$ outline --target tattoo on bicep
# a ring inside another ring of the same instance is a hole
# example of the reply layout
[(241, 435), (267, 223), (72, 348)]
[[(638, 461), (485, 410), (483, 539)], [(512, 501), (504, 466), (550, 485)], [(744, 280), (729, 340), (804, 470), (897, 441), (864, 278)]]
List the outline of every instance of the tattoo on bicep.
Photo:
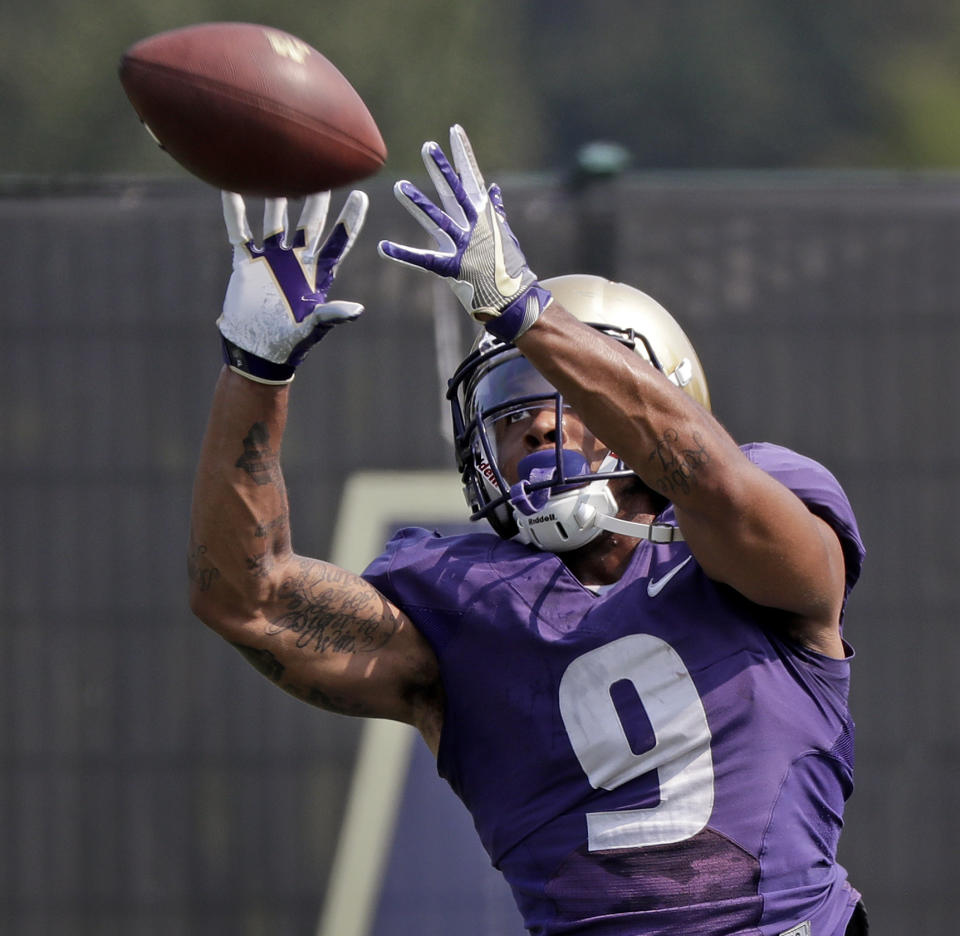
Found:
[(270, 651), (250, 647), (237, 643), (233, 643), (234, 647), (242, 654), (253, 667), (273, 682), (279, 684), (285, 672), (285, 668)]
[(688, 493), (696, 483), (696, 472), (710, 462), (710, 456), (699, 433), (692, 433), (692, 442), (682, 443), (678, 432), (673, 429), (668, 429), (650, 454), (649, 459), (662, 474), (655, 480), (653, 485), (656, 490), (668, 497), (674, 496), (677, 492)]
[(254, 668), (272, 682), (303, 701), (338, 714), (354, 716), (365, 716), (371, 713), (368, 706), (364, 703), (356, 701), (348, 696), (333, 694), (323, 689), (292, 684), (283, 685), (286, 669), (273, 654), (266, 650), (252, 647), (234, 642), (233, 645)]
[(347, 696), (330, 694), (329, 692), (314, 687), (297, 693), (297, 695), (308, 703), (337, 714), (350, 716), (363, 717), (371, 714), (370, 707), (366, 704), (355, 700)]
[(278, 452), (270, 448), (270, 436), (266, 424), (258, 421), (251, 426), (247, 436), (243, 440), (243, 453), (234, 465), (246, 472), (258, 486), (279, 482), (280, 474)]
[(203, 545), (198, 545), (188, 553), (187, 562), (187, 568), (189, 580), (195, 583), (203, 593), (208, 591), (216, 579), (220, 577), (220, 570), (206, 559), (207, 547)]
[(335, 567), (304, 563), (299, 574), (284, 581), (280, 587), (279, 596), (287, 609), (272, 621), (266, 630), (269, 637), (288, 632), (296, 635), (296, 646), (321, 652), (353, 654), (374, 652), (384, 646), (399, 628), (399, 618), (384, 600), (371, 588), (353, 585), (351, 574)]

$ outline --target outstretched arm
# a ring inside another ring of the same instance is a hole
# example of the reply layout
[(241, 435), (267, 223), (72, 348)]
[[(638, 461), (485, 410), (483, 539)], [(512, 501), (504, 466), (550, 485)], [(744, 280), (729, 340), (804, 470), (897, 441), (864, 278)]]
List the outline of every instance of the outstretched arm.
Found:
[(390, 718), (417, 725), (431, 744), (439, 733), (439, 683), (434, 655), (407, 617), (364, 580), (329, 563), (296, 555), (291, 548), (289, 513), (280, 462), (289, 388), (260, 385), (224, 368), (218, 381), (195, 482), (189, 552), (191, 606), (195, 614), (243, 653), (254, 666), (282, 688), (305, 701), (339, 713)]
[(362, 224), (365, 201), (352, 197), (323, 245), (318, 242), (326, 207), (307, 201), (296, 236), (286, 233), (285, 204), (267, 203), (263, 248), (252, 242), (239, 196), (224, 195), (225, 216), (234, 246), (234, 270), (220, 322), (228, 365), (219, 376), (195, 481), (188, 563), (192, 610), (276, 684), (306, 701), (340, 713), (390, 718), (416, 725), (435, 749), (443, 703), (435, 656), (406, 616), (364, 580), (328, 563), (294, 554), (291, 543), (289, 512), (280, 461), (291, 380), (306, 351), (334, 325), (357, 317), (362, 309), (354, 303), (330, 303), (325, 300), (335, 270)]
[(826, 523), (813, 515), (791, 491), (749, 461), (715, 418), (634, 352), (573, 318), (555, 302), (530, 270), (507, 223), (498, 187), (485, 185), (465, 133), (458, 125), (451, 129), (452, 165), (435, 142), (423, 145), (423, 159), (440, 195), (441, 209), (407, 181), (394, 186), (398, 199), (436, 239), (437, 249), (421, 250), (386, 241), (379, 245), (383, 256), (448, 278), (465, 309), (495, 335), (514, 344), (564, 396), (591, 430), (652, 488), (672, 500), (684, 537), (706, 573), (753, 601), (788, 613), (794, 632), (822, 651), (839, 656), (843, 654), (838, 625), (844, 594), (844, 563), (839, 539)]
[(838, 626), (844, 591), (844, 562), (837, 534), (791, 491), (747, 459), (719, 421), (636, 354), (573, 318), (554, 302), (516, 343), (519, 349), (561, 392), (593, 432), (634, 470), (647, 485), (672, 501), (684, 538), (706, 573), (758, 603), (796, 615), (795, 627), (820, 649), (842, 655)]

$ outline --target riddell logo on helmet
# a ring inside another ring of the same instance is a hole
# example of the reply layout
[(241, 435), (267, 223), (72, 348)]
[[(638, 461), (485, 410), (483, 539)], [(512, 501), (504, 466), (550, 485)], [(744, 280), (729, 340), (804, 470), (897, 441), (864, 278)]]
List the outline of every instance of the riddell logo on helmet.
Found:
[(532, 518), (528, 521), (530, 525), (540, 524), (553, 521), (556, 521), (556, 515), (552, 513), (546, 516), (540, 517), (536, 517)]

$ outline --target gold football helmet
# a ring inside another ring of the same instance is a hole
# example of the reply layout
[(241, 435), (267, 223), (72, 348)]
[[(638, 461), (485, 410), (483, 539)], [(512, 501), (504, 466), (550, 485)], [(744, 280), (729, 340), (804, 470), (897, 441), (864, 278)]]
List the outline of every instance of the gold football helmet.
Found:
[[(634, 474), (610, 453), (597, 470), (592, 469), (579, 454), (562, 448), (562, 421), (565, 404), (561, 395), (510, 345), (484, 331), (449, 383), (457, 459), (472, 519), (486, 518), (501, 537), (518, 539), (552, 552), (564, 552), (586, 544), (606, 528), (664, 543), (681, 538), (677, 528), (662, 524), (638, 524), (616, 519), (617, 505), (608, 480)], [(633, 287), (592, 275), (572, 274), (541, 281), (559, 303), (576, 318), (631, 348), (701, 405), (710, 409), (709, 391), (702, 366), (690, 340), (671, 314), (650, 296)], [(558, 427), (555, 450), (536, 453), (521, 462), (522, 481), (510, 486), (498, 466), (496, 423), (537, 406), (555, 408)]]

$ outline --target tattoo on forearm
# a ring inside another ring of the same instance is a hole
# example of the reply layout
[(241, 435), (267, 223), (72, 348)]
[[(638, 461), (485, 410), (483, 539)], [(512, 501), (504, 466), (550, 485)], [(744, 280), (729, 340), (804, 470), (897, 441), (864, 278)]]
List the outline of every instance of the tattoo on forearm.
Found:
[(280, 683), (285, 672), (285, 668), (276, 658), (273, 654), (266, 650), (255, 648), (237, 643), (233, 643), (234, 647), (262, 674), (275, 683)]
[(710, 462), (710, 456), (699, 433), (692, 433), (692, 442), (682, 443), (676, 430), (668, 429), (650, 454), (649, 459), (662, 473), (654, 482), (653, 487), (667, 497), (673, 497), (677, 492), (688, 493), (695, 485), (697, 471)]
[(203, 545), (198, 545), (188, 553), (187, 562), (187, 568), (189, 580), (195, 583), (201, 591), (205, 592), (209, 590), (215, 580), (220, 577), (220, 570), (206, 559), (207, 547)]
[(265, 485), (278, 482), (280, 477), (278, 452), (270, 448), (270, 435), (265, 423), (257, 422), (251, 426), (247, 436), (243, 440), (243, 453), (236, 463), (236, 467), (245, 471), (257, 485)]
[(278, 594), (287, 610), (269, 624), (266, 634), (273, 636), (283, 633), (295, 633), (297, 647), (311, 649), (319, 653), (327, 652), (352, 654), (373, 652), (386, 644), (397, 630), (400, 621), (383, 600), (373, 590), (349, 586), (350, 574), (335, 567), (304, 564), (296, 577), (284, 580)]

